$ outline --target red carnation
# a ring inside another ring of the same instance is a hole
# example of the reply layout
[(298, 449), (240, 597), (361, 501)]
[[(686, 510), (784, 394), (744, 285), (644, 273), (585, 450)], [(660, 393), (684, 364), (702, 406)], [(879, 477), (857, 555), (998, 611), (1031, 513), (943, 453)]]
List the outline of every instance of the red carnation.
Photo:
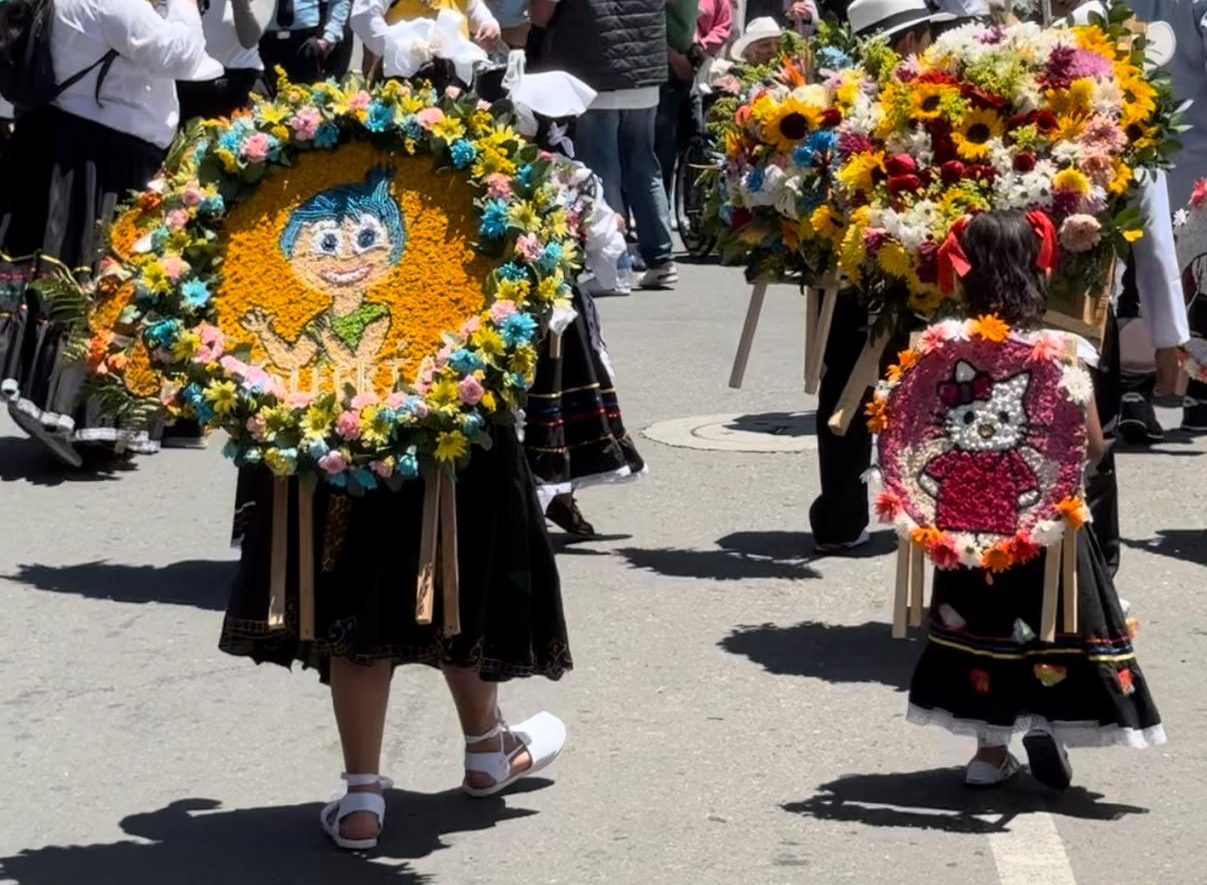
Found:
[(945, 124), (939, 124), (928, 127), (931, 135), (931, 144), (934, 155), (934, 162), (940, 165), (956, 158), (956, 148), (951, 136), (950, 127)]
[(738, 208), (733, 211), (731, 219), (731, 228), (735, 230), (743, 228), (753, 220), (753, 214), (750, 210), (743, 208)]
[(1034, 115), (1031, 113), (1019, 113), (1007, 118), (1005, 125), (1007, 130), (1013, 130), (1029, 124), (1033, 119)]
[(822, 128), (831, 128), (839, 125), (842, 121), (842, 116), (840, 111), (835, 108), (828, 108), (823, 111), (819, 121)]
[(996, 176), (996, 171), (994, 167), (986, 164), (976, 164), (967, 166), (967, 173), (968, 177), (976, 181), (981, 181), (992, 184)]
[(887, 181), (887, 185), (888, 191), (891, 196), (897, 196), (903, 193), (915, 193), (921, 188), (922, 184), (921, 180), (918, 175), (910, 174), (890, 176)]
[(1013, 159), (1012, 165), (1015, 172), (1026, 173), (1032, 171), (1036, 164), (1036, 158), (1033, 152), (1029, 151), (1020, 151)]
[(937, 266), (938, 245), (928, 239), (919, 246), (915, 271), (920, 282), (927, 284), (936, 284), (938, 279)]
[(885, 168), (889, 176), (895, 176), (915, 174), (918, 170), (918, 166), (914, 158), (908, 154), (900, 153), (892, 156), (887, 159), (885, 164)]
[(1010, 103), (1008, 99), (985, 91), (971, 84), (965, 84), (961, 90), (961, 94), (975, 106), (999, 111), (1008, 107)]
[(949, 160), (941, 165), (940, 170), (940, 174), (942, 182), (947, 185), (954, 185), (960, 182), (964, 178), (966, 171), (966, 167), (961, 161), (955, 160)]
[(1046, 135), (1054, 132), (1058, 127), (1058, 121), (1056, 116), (1051, 111), (1041, 110), (1035, 114), (1034, 122), (1039, 132)]
[(955, 84), (957, 81), (953, 76), (939, 71), (931, 71), (920, 74), (917, 78), (917, 82), (924, 83)]

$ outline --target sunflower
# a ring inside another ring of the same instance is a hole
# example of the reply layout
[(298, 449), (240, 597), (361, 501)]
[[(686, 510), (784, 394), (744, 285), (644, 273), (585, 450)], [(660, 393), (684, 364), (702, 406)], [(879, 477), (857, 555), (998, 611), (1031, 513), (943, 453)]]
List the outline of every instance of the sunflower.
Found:
[(956, 145), (959, 156), (965, 160), (976, 162), (986, 159), (989, 155), (991, 139), (1001, 137), (1005, 130), (1004, 123), (1000, 116), (989, 109), (978, 108), (972, 110), (963, 116), (958, 127), (952, 133), (952, 139)]
[(1156, 111), (1156, 91), (1135, 66), (1121, 64), (1116, 66), (1116, 77), (1118, 85), (1124, 96), (1123, 109), (1124, 120), (1145, 119)]
[(1053, 177), (1052, 182), (1053, 190), (1058, 193), (1064, 192), (1077, 194), (1084, 197), (1089, 195), (1091, 190), (1091, 181), (1083, 172), (1075, 168), (1066, 168), (1056, 173)]
[(766, 140), (780, 152), (789, 152), (818, 127), (821, 114), (824, 109), (790, 96), (784, 102), (773, 107), (763, 121), (763, 130)]
[(1117, 159), (1114, 162), (1114, 170), (1115, 174), (1113, 179), (1107, 188), (1109, 193), (1116, 196), (1122, 195), (1126, 193), (1133, 179), (1133, 171), (1128, 165)]
[(911, 92), (911, 106), (910, 115), (914, 118), (920, 120), (931, 120), (936, 119), (942, 115), (944, 104), (954, 98), (958, 98), (958, 91), (946, 84), (921, 82), (916, 84)]
[(1091, 25), (1084, 25), (1071, 28), (1080, 49), (1092, 52), (1111, 61), (1115, 61), (1117, 56), (1117, 45), (1100, 27)]
[(902, 245), (896, 242), (888, 242), (877, 251), (877, 263), (886, 274), (899, 279), (907, 279), (911, 272), (911, 262), (910, 255)]
[(876, 172), (883, 171), (884, 155), (881, 151), (857, 153), (838, 171), (837, 176), (840, 183), (849, 190), (857, 192), (868, 192), (873, 189)]

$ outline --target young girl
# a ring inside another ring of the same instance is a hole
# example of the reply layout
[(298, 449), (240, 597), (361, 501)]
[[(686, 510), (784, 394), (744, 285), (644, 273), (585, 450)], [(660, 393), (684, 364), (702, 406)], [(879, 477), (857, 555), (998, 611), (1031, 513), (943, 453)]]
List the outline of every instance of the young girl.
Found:
[[(1077, 532), (1079, 632), (1046, 644), (1037, 639), (1043, 591), (1044, 556), (995, 576), (991, 586), (980, 569), (937, 570), (934, 582), (928, 640), (911, 682), (908, 720), (917, 724), (938, 724), (957, 734), (976, 736), (978, 748), (964, 775), (969, 786), (995, 786), (1016, 774), (1020, 765), (1008, 748), (1013, 735), (1021, 732), (1033, 776), (1047, 786), (1061, 790), (1070, 784), (1072, 770), (1064, 747), (1116, 745), (1140, 747), (1164, 743), (1165, 735), (1144, 676), (1136, 660), (1129, 626), (1092, 530)], [(961, 281), (971, 315), (995, 314), (1017, 329), (1040, 326), (1047, 302), (1047, 277), (1037, 265), (1040, 241), (1026, 216), (1018, 211), (978, 214), (963, 231), (962, 247), (972, 268)], [(1107, 449), (1093, 402), (1086, 420), (1091, 465), (1101, 460)], [(1075, 336), (1080, 359), (1093, 366), (1098, 356), (1090, 343)]]

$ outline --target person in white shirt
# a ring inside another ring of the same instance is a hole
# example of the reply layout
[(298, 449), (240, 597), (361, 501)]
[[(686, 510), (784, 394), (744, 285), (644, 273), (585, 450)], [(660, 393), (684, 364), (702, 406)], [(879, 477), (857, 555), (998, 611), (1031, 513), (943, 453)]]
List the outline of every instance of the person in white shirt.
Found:
[[(200, 16), (195, 0), (167, 0), (159, 8), (144, 0), (56, 0), (51, 38), (51, 56), (60, 84), (85, 69), (93, 69), (63, 90), (51, 105), (26, 111), (17, 122), (0, 176), (0, 251), (10, 256), (46, 256), (72, 268), (89, 268), (98, 260), (97, 228), (133, 190), (141, 190), (155, 174), (179, 126), (175, 81), (219, 76), (223, 68), (207, 55)], [(65, 336), (32, 288), (26, 294), (26, 326), (11, 376), (9, 411), (20, 427), (44, 442), (63, 460), (77, 466), (82, 460), (73, 442), (155, 447), (146, 439), (136, 439), (85, 405), (72, 416), (84, 372), (74, 365), (59, 366), (58, 354)], [(19, 265), (23, 273), (38, 274), (38, 260)]]
[(236, 109), (247, 105), (250, 94), (265, 71), (258, 47), (263, 32), (274, 12), (274, 0), (201, 0), (202, 21), (208, 54), (224, 66), (224, 74), (218, 79), (200, 82), (180, 81), (177, 86), (182, 122), (197, 118), (209, 119), (228, 116)]

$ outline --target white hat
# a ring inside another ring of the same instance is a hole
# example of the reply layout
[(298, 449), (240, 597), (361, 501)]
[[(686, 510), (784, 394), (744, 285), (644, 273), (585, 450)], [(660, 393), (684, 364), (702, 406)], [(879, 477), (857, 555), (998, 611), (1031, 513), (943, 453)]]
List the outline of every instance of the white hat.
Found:
[(752, 19), (748, 24), (742, 36), (735, 41), (730, 50), (731, 57), (736, 61), (743, 62), (745, 52), (752, 44), (761, 40), (772, 38), (780, 38), (784, 32), (777, 21), (771, 16)]
[(902, 31), (930, 21), (933, 12), (924, 0), (853, 0), (847, 10), (847, 16), (852, 30), (856, 36), (865, 38), (869, 37), (890, 36)]
[[(1164, 21), (1156, 21), (1145, 24), (1146, 56), (1145, 67), (1149, 70), (1163, 68), (1172, 60), (1177, 44), (1176, 35), (1171, 25)], [(1109, 14), (1105, 5), (1097, 0), (1092, 0), (1074, 9), (1069, 17), (1075, 25), (1090, 25), (1091, 15), (1097, 15), (1107, 20)]]

